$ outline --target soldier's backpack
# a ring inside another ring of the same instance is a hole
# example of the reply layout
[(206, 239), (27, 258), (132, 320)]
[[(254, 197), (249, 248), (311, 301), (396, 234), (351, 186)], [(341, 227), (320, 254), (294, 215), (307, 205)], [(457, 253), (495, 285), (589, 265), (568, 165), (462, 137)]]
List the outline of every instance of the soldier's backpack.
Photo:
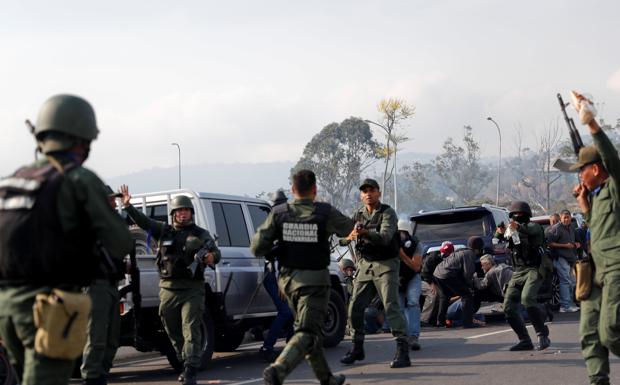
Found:
[[(94, 241), (86, 228), (81, 227), (68, 234), (63, 231), (59, 218), (57, 197), (61, 184), (65, 177), (65, 172), (75, 167), (72, 163), (58, 170), (50, 163), (41, 165), (21, 168), (11, 176), (0, 180), (0, 246), (0, 281), (22, 284), (31, 284), (55, 286), (59, 284), (84, 286), (90, 283), (94, 273), (93, 258), (88, 258), (93, 253)], [(87, 216), (84, 211), (80, 216)]]

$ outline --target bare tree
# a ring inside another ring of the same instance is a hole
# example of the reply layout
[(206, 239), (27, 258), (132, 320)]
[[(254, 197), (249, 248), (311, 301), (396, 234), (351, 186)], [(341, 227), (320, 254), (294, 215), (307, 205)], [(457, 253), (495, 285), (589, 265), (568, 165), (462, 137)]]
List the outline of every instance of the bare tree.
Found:
[(384, 167), (382, 186), (382, 191), (385, 191), (387, 182), (392, 176), (395, 171), (395, 166), (393, 161), (390, 169), (390, 163), (396, 151), (398, 144), (402, 143), (409, 140), (406, 136), (397, 132), (400, 127), (401, 123), (413, 116), (415, 112), (415, 108), (407, 104), (404, 100), (396, 98), (387, 98), (380, 101), (377, 108), (381, 114), (381, 124), (376, 125), (384, 131), (385, 135), (385, 146), (380, 147), (379, 152), (379, 156), (384, 158), (385, 162)]
[(543, 132), (539, 135), (536, 142), (537, 147), (536, 151), (526, 164), (522, 164), (519, 171), (521, 177), (519, 183), (529, 190), (529, 201), (539, 207), (546, 213), (551, 209), (551, 185), (561, 177), (552, 166), (556, 154), (558, 153), (561, 142), (561, 131), (558, 121), (545, 125)]

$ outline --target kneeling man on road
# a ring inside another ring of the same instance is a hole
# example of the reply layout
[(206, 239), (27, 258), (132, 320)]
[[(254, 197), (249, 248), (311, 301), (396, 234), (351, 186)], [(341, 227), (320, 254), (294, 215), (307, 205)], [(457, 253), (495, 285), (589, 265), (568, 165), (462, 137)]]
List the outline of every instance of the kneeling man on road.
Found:
[(475, 264), (476, 258), (482, 254), (484, 247), (484, 242), (482, 238), (477, 236), (472, 236), (468, 240), (466, 249), (462, 249), (455, 252), (443, 260), (436, 268), (434, 272), (434, 277), (440, 289), (439, 298), (439, 306), (438, 323), (445, 326), (446, 316), (450, 298), (453, 296), (460, 296), (463, 309), (463, 325), (465, 328), (476, 327), (477, 325), (473, 323), (474, 308), (473, 295), (473, 280), (475, 272)]

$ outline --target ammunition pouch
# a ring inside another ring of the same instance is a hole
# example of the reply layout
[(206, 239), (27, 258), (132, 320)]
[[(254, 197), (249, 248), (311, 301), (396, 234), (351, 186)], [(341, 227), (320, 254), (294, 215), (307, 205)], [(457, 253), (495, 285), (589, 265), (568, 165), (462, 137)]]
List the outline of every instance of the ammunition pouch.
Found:
[(51, 293), (41, 293), (36, 296), (34, 308), (34, 324), (37, 329), (35, 337), (35, 352), (49, 358), (68, 360), (74, 360), (82, 354), (87, 336), (87, 328), (92, 304), (88, 294), (64, 291), (59, 289), (53, 289)]
[(592, 284), (594, 273), (594, 266), (593, 261), (589, 258), (585, 258), (577, 261), (575, 265), (576, 283), (576, 287), (575, 291), (576, 299), (579, 301), (585, 300), (589, 298), (591, 292)]
[(201, 265), (198, 269), (197, 267), (196, 275), (192, 276), (191, 272), (188, 268), (189, 265), (184, 262), (182, 257), (174, 255), (160, 253), (158, 256), (156, 261), (160, 277), (164, 279), (177, 278), (194, 278), (198, 276), (202, 277), (204, 269)]

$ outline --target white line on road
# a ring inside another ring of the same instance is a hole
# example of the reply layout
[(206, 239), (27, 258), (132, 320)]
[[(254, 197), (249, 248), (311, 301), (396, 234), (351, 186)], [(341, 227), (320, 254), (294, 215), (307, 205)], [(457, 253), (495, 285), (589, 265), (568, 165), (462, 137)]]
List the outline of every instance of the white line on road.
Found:
[[(511, 329), (507, 329), (503, 330), (487, 333), (473, 336), (465, 337), (465, 339), (476, 339), (494, 335), (514, 331)], [(526, 327), (528, 328), (532, 328), (532, 325), (530, 325)]]
[(227, 385), (241, 385), (253, 383), (263, 381), (263, 378), (258, 378), (254, 379), (238, 382), (232, 383)]

